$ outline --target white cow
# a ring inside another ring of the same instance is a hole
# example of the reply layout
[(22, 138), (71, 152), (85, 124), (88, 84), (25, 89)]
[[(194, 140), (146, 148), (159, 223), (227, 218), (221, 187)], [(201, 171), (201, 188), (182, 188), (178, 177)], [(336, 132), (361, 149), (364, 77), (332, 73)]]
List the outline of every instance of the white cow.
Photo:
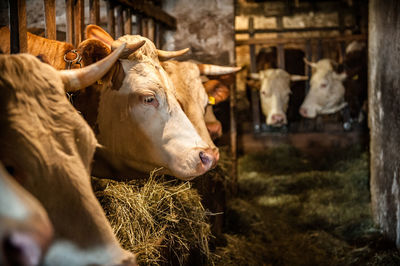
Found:
[(299, 110), (300, 114), (304, 117), (309, 118), (314, 118), (320, 114), (332, 114), (344, 108), (347, 104), (344, 99), (345, 95), (345, 89), (342, 82), (346, 79), (346, 73), (337, 73), (334, 69), (334, 62), (329, 59), (322, 59), (315, 63), (309, 62), (305, 60), (306, 63), (312, 67), (315, 72), (312, 75), (310, 85), (310, 89), (303, 102)]
[(260, 96), (262, 111), (266, 118), (266, 124), (277, 127), (287, 124), (286, 112), (288, 107), (289, 97), (291, 92), (290, 87), (290, 81), (299, 81), (307, 79), (307, 76), (291, 75), (284, 70), (280, 69), (266, 69), (268, 70), (263, 70), (256, 74), (252, 73), (250, 78), (256, 79), (261, 81)]

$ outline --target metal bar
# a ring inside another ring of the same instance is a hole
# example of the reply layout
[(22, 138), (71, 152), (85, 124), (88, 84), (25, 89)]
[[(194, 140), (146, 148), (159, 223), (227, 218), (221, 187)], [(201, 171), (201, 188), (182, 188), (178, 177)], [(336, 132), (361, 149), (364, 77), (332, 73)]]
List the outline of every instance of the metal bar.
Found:
[(121, 6), (117, 6), (116, 9), (117, 16), (116, 21), (116, 34), (115, 38), (117, 38), (124, 35), (124, 28), (123, 11), (123, 7)]
[(55, 0), (44, 0), (45, 20), (45, 38), (55, 40), (56, 38), (56, 15), (55, 4)]
[(107, 12), (107, 30), (111, 37), (115, 38), (115, 22), (114, 9), (114, 5), (112, 2), (108, 1), (106, 2)]
[(99, 25), (100, 21), (100, 11), (99, 0), (89, 0), (90, 18), (90, 23), (93, 24)]
[(27, 53), (27, 40), (26, 17), (26, 4), (25, 0), (9, 0), (10, 16), (10, 53)]

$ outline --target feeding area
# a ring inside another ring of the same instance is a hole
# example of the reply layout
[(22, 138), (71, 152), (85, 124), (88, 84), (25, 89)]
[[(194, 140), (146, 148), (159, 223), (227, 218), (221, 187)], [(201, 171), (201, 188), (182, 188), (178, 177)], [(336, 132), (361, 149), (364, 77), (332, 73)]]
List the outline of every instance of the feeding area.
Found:
[(88, 266), (93, 265), (278, 265), (400, 265), (399, 113), (400, 25), (400, 5), (399, 1), (357, 0), (323, 1), (301, 0), (137, 0), (8, 0), (0, 3), (0, 265)]

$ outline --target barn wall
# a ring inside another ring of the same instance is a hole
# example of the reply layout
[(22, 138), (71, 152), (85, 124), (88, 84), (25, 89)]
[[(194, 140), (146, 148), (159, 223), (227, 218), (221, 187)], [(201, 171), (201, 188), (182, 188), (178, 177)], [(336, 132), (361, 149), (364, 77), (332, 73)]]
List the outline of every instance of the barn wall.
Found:
[(376, 222), (389, 237), (400, 247), (400, 190), (399, 186), (400, 170), (400, 74), (400, 2), (396, 0), (383, 1), (379, 0), (371, 0), (369, 9), (369, 122), (371, 138), (370, 143), (371, 165), (371, 193), (373, 214)]
[(208, 63), (230, 65), (234, 63), (234, 0), (205, 0), (201, 1), (183, 0), (170, 0), (163, 4), (163, 9), (177, 19), (177, 30), (174, 32), (168, 32), (166, 38), (166, 43), (162, 49), (171, 50), (189, 47), (191, 50), (186, 57), (181, 59), (192, 59), (197, 60), (203, 63)]

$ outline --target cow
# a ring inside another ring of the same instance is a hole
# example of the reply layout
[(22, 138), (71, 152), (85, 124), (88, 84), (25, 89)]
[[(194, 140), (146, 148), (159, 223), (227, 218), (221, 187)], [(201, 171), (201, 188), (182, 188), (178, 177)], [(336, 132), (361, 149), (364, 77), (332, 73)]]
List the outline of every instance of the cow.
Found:
[(0, 161), (0, 265), (39, 265), (41, 262), (53, 238), (53, 227), (43, 206), (27, 191), (17, 182), (12, 178)]
[(183, 111), (176, 97), (176, 90), (170, 78), (159, 62), (185, 53), (187, 49), (174, 52), (169, 52), (156, 49), (153, 43), (146, 38), (138, 35), (126, 35), (114, 40), (109, 34), (99, 27), (94, 25), (89, 25), (86, 29), (86, 40), (80, 44), (78, 48), (81, 52), (84, 65), (92, 63), (95, 57), (101, 58), (124, 42), (128, 44), (140, 42), (144, 42), (143, 46), (134, 53), (126, 55), (117, 62), (107, 77), (101, 80), (99, 84), (95, 84), (99, 93), (98, 110), (95, 128), (97, 128), (97, 136), (104, 149), (99, 150), (99, 161), (110, 163), (111, 172), (100, 170), (93, 173), (98, 176), (129, 177), (133, 168), (142, 172), (147, 172), (160, 167), (164, 168), (159, 172), (171, 175), (184, 180), (189, 180), (206, 172), (215, 166), (217, 158), (213, 148), (202, 139), (193, 125)]
[[(201, 75), (224, 75), (236, 72), (241, 69), (237, 67), (228, 67), (205, 64), (200, 64), (188, 61), (182, 62), (172, 60), (161, 63), (162, 65), (170, 77), (174, 85), (176, 93), (176, 97), (181, 107), (192, 123), (201, 137), (212, 149), (217, 161), (219, 157), (218, 149), (212, 141), (205, 119), (207, 105), (221, 101), (223, 97), (215, 87), (213, 91), (208, 92), (202, 83)], [(210, 115), (208, 112), (207, 119), (210, 119)]]
[[(101, 145), (97, 150), (93, 172), (94, 176), (105, 177), (134, 176), (133, 171), (148, 172), (161, 166), (164, 170), (159, 173), (166, 173), (185, 180), (201, 175), (215, 166), (217, 160), (212, 148), (203, 141), (177, 102), (173, 85), (169, 77), (160, 64), (160, 60), (165, 60), (184, 54), (188, 49), (174, 52), (169, 52), (156, 49), (153, 43), (148, 39), (138, 35), (126, 35), (114, 41), (112, 37), (98, 26), (90, 25), (86, 29), (86, 40), (77, 47), (77, 53), (82, 57), (81, 66), (89, 65), (106, 56), (125, 41), (128, 45), (139, 43), (143, 45), (137, 52), (123, 55), (105, 77), (83, 91), (75, 92), (72, 97), (74, 105), (87, 120), (94, 130)], [(101, 163), (108, 165), (102, 168)]]
[(308, 78), (305, 76), (295, 75), (291, 75), (284, 70), (280, 69), (266, 69), (268, 70), (263, 70), (258, 73), (252, 73), (251, 78), (261, 81), (260, 94), (261, 105), (262, 111), (266, 118), (266, 124), (272, 126), (276, 127), (280, 127), (287, 124), (287, 120), (286, 113), (288, 107), (289, 97), (291, 92), (290, 87), (290, 81), (300, 81)]
[(0, 55), (0, 129), (0, 160), (16, 180), (40, 202), (46, 210), (54, 228), (54, 240), (45, 256), (43, 265), (136, 265), (135, 256), (121, 248), (105, 215), (91, 188), (90, 177), (90, 166), (95, 148), (98, 144), (91, 129), (66, 98), (65, 91), (73, 91), (92, 83), (99, 79), (113, 66), (125, 49), (124, 43), (109, 56), (95, 64), (78, 70), (70, 70), (58, 71), (29, 54), (9, 55)]
[(340, 66), (335, 62), (329, 59), (322, 59), (315, 63), (305, 60), (307, 64), (313, 68), (314, 72), (311, 78), (311, 88), (299, 110), (300, 114), (304, 117), (309, 118), (314, 118), (318, 115), (329, 114), (335, 113), (348, 107), (352, 119), (356, 119), (359, 114), (367, 95), (367, 61), (365, 46), (359, 42), (352, 42), (347, 46), (342, 68), (343, 72), (338, 71)]

